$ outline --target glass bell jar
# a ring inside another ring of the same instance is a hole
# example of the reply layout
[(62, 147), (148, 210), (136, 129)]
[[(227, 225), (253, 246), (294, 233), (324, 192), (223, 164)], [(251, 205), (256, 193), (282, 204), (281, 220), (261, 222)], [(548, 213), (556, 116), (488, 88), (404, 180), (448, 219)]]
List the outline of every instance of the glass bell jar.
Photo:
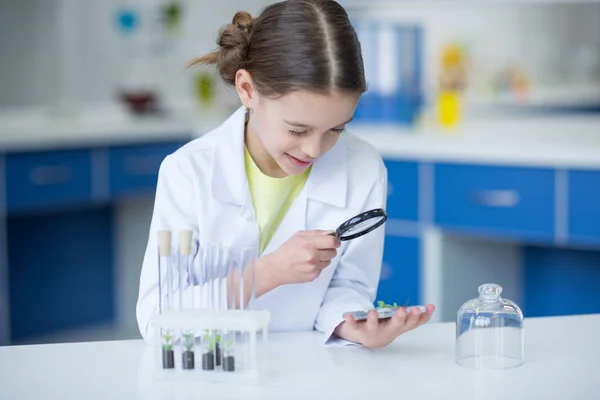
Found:
[(524, 319), (522, 311), (514, 302), (501, 297), (502, 287), (492, 283), (479, 286), (479, 296), (464, 303), (457, 313), (455, 359), (458, 364), (468, 368), (477, 369), (505, 369), (520, 366), (524, 361)]

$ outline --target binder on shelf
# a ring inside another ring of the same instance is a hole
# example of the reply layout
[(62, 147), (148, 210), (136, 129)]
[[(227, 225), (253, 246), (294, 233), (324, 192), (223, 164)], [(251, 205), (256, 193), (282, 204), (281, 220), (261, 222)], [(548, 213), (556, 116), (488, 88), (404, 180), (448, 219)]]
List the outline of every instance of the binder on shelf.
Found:
[(364, 19), (355, 19), (353, 23), (360, 41), (362, 49), (368, 90), (361, 98), (355, 114), (355, 123), (413, 125), (420, 111), (423, 101), (422, 87), (423, 31), (419, 25), (387, 21), (380, 21)]

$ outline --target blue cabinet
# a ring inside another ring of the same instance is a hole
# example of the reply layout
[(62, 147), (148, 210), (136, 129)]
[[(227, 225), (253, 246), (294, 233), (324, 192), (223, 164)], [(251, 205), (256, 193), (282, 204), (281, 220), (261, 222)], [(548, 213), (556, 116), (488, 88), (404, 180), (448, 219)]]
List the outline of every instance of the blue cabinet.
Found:
[[(4, 155), (4, 186), (0, 188), (0, 198), (6, 210), (5, 224), (0, 227), (2, 238), (6, 233), (7, 255), (0, 251), (2, 267), (8, 262), (9, 267), (0, 269), (0, 345), (12, 340), (17, 341), (62, 330), (112, 322), (115, 317), (113, 238), (113, 202), (126, 196), (153, 195), (160, 165), (166, 156), (172, 153), (186, 142), (185, 137), (164, 142), (142, 143), (121, 146), (15, 153)], [(4, 250), (3, 241), (0, 250)]]
[(36, 152), (12, 154), (8, 154), (5, 158), (6, 200), (6, 209), (9, 214), (14, 213), (40, 210), (92, 202), (92, 161), (91, 150), (77, 149), (46, 152)]
[(109, 322), (114, 318), (114, 279), (112, 229), (112, 212), (109, 206), (104, 207), (56, 212), (39, 215), (16, 216), (8, 219), (6, 228), (8, 248), (10, 297), (11, 339), (17, 341), (62, 330)]
[(166, 156), (177, 150), (184, 142), (177, 141), (172, 142), (138, 145), (131, 145), (114, 147), (109, 150), (110, 180), (110, 190), (111, 196), (118, 198), (129, 195), (146, 194), (153, 193), (156, 187), (160, 165)]
[(600, 243), (600, 171), (575, 170), (568, 172), (568, 198), (567, 202), (568, 206), (568, 237), (571, 242), (596, 243)]
[(457, 164), (435, 164), (434, 169), (434, 222), (443, 228), (470, 231), (483, 234), (500, 235), (512, 238), (553, 241), (555, 226), (555, 172), (551, 169)]
[(420, 303), (420, 292), (419, 288), (420, 282), (420, 241), (418, 237), (404, 236), (399, 236), (386, 234), (382, 270), (376, 300), (380, 300), (390, 304), (395, 302), (399, 305), (415, 305)]
[(597, 287), (600, 280), (600, 250), (589, 250), (551, 247), (539, 247), (527, 246), (523, 248), (524, 274), (524, 300), (522, 306), (524, 314), (529, 317), (600, 313), (600, 292)]
[(389, 218), (413, 221), (419, 220), (419, 166), (418, 162), (385, 160), (385, 164), (388, 171), (388, 194), (386, 210)]

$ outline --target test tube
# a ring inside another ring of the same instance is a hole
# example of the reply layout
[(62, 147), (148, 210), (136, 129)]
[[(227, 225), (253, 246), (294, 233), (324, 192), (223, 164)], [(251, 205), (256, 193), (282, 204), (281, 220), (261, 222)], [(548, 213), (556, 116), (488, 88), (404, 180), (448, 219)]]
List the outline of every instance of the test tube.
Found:
[[(235, 309), (235, 289), (233, 285), (235, 270), (235, 262), (230, 256), (229, 248), (223, 247), (221, 250), (221, 262), (219, 263), (220, 271), (219, 290), (221, 290), (220, 297), (220, 305), (225, 312)], [(220, 347), (222, 359), (222, 370), (230, 372), (235, 370), (235, 356), (234, 352), (236, 331), (224, 330), (221, 336)]]
[[(215, 300), (214, 302), (215, 289), (214, 285), (215, 279), (215, 267), (218, 250), (218, 246), (214, 244), (210, 244), (203, 250), (203, 262), (202, 269), (204, 273), (205, 281), (204, 283), (206, 294), (203, 298), (204, 302), (203, 307), (211, 311), (215, 311)], [(202, 335), (202, 369), (208, 371), (215, 369), (215, 364), (220, 365), (220, 358), (219, 349), (217, 345), (218, 339), (216, 332), (212, 329), (205, 329)]]
[[(172, 305), (172, 296), (171, 298), (172, 286), (171, 255), (171, 232), (163, 230), (158, 232), (158, 242), (159, 252), (158, 263), (159, 313), (162, 313), (171, 309)], [(174, 354), (173, 347), (174, 339), (173, 330), (161, 326), (162, 365), (164, 369), (174, 369)], [(163, 274), (166, 274), (166, 288), (163, 289)]]
[[(256, 250), (252, 247), (243, 247), (240, 252), (238, 265), (239, 283), (239, 293), (237, 306), (240, 310), (244, 310), (250, 307), (255, 298), (254, 270), (254, 266), (256, 255)], [(237, 352), (238, 358), (238, 365), (243, 369), (251, 368), (256, 357), (254, 346), (254, 342), (251, 340), (251, 336), (249, 332), (245, 331), (239, 333), (239, 341), (240, 351)], [(248, 301), (246, 303), (246, 297), (248, 297)]]
[[(191, 254), (192, 238), (192, 231), (183, 230), (179, 232), (178, 277), (179, 275), (179, 300), (180, 310), (193, 309), (194, 301), (193, 291), (190, 283), (188, 293), (185, 293), (186, 285), (185, 277), (188, 276), (188, 282), (191, 282), (192, 276), (191, 269), (192, 263), (190, 258)], [(182, 357), (182, 369), (195, 369), (194, 345), (195, 335), (194, 329), (189, 329), (183, 329), (181, 333)]]

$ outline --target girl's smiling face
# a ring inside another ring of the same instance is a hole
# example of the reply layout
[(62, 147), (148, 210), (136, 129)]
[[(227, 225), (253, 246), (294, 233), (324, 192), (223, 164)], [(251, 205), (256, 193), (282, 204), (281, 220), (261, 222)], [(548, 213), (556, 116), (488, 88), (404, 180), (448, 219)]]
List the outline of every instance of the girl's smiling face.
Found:
[(246, 145), (255, 162), (262, 172), (270, 176), (277, 177), (303, 173), (311, 164), (334, 146), (347, 123), (351, 121), (359, 99), (360, 94), (333, 92), (324, 94), (302, 90), (296, 90), (274, 99), (262, 96), (253, 89), (249, 75), (244, 71), (238, 71), (237, 89), (243, 104), (250, 110), (248, 125), (246, 133)]

